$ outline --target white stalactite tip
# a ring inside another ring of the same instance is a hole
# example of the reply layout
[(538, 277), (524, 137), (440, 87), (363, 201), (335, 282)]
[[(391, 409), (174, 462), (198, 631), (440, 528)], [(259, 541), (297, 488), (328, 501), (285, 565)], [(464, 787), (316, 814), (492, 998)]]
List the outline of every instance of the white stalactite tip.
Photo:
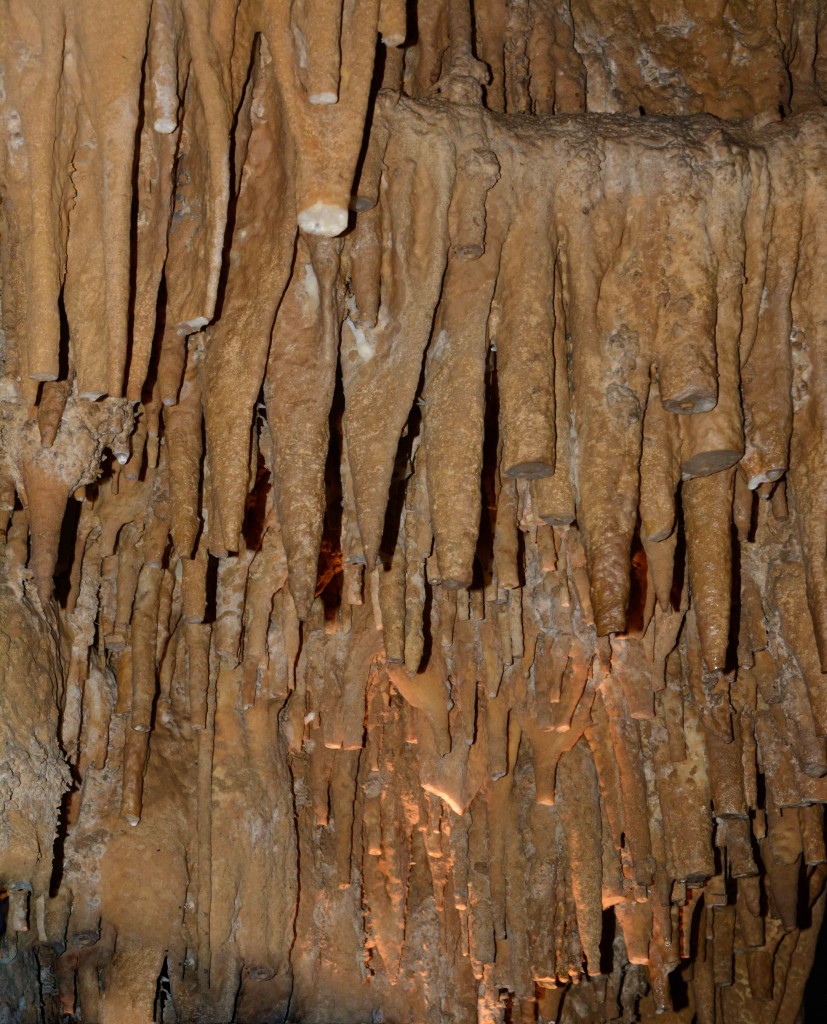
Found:
[(777, 468), (760, 473), (748, 479), (748, 490), (756, 490), (762, 483), (773, 483), (782, 477), (786, 469), (782, 468)]
[(187, 335), (195, 332), (206, 326), (209, 322), (209, 318), (203, 316), (199, 316), (186, 321), (181, 322), (176, 326), (176, 330), (179, 335)]
[(158, 118), (153, 122), (153, 129), (157, 134), (168, 135), (173, 133), (177, 128), (177, 120), (170, 117), (164, 117)]
[(319, 202), (299, 212), (298, 217), (299, 227), (308, 234), (330, 237), (338, 236), (346, 229), (348, 222), (348, 212), (347, 207), (338, 205)]
[(337, 104), (338, 100), (338, 96), (337, 93), (330, 91), (322, 91), (324, 92), (313, 93), (308, 96), (309, 103), (312, 105), (330, 105)]

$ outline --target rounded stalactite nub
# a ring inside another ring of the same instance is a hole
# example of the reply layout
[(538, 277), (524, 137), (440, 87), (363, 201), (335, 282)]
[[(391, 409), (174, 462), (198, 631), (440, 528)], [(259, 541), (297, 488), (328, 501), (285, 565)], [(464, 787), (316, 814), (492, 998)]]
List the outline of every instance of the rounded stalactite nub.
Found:
[(301, 229), (309, 234), (328, 237), (335, 237), (342, 234), (348, 226), (348, 207), (337, 204), (318, 201), (298, 212), (298, 224)]

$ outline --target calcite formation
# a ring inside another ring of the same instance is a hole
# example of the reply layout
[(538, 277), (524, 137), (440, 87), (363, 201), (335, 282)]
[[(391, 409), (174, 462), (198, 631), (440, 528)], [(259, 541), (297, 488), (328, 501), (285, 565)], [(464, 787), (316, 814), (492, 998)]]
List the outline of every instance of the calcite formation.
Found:
[(0, 1020), (20, 1023), (308, 1022), (793, 1024), (800, 1019), (827, 898), (827, 279), (827, 7), (819, 0), (610, 3), (562, 0), (0, 0)]

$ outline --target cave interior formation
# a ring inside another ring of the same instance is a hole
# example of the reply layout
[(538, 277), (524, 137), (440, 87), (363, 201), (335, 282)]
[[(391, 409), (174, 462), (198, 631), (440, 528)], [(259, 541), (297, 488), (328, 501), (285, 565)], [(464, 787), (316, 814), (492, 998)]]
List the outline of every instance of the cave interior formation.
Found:
[(5, 1024), (791, 1024), (823, 1020), (825, 964), (816, 967), (827, 880), (827, 69), (826, 0), (66, 0), (0, 0), (0, 1020)]

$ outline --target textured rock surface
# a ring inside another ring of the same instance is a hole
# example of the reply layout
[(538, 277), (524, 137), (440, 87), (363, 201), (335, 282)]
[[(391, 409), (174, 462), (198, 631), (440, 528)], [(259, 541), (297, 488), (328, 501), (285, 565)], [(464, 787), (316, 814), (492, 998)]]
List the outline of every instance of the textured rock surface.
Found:
[(812, 967), (826, 899), (827, 693), (827, 116), (822, 107), (824, 9), (817, 0), (605, 4), (540, 0), (330, 2), (259, 0), (0, 0), (0, 1021), (155, 1022), (666, 1022), (794, 1024)]

